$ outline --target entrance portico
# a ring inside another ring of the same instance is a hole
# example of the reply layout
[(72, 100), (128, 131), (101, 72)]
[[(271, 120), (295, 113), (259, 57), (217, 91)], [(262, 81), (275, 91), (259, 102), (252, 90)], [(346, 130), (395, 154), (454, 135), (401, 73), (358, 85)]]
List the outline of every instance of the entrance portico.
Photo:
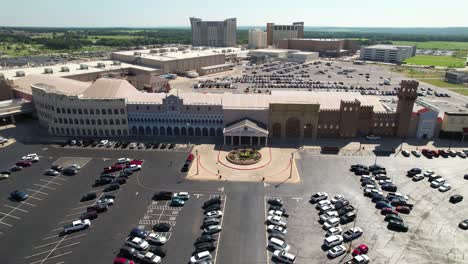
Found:
[(262, 124), (253, 121), (246, 118), (232, 123), (227, 126), (223, 131), (224, 137), (224, 145), (240, 145), (261, 146), (261, 145), (268, 146), (268, 130), (266, 130)]

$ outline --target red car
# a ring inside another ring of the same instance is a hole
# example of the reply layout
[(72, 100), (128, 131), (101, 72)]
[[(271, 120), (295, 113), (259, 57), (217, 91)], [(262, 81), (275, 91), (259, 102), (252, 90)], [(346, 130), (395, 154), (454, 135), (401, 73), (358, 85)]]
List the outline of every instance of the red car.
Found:
[(439, 157), (440, 154), (438, 150), (432, 150), (431, 153), (432, 156), (435, 157)]
[(117, 164), (113, 165), (114, 166), (104, 168), (104, 173), (110, 173), (114, 172), (119, 171), (125, 168), (125, 166), (118, 164)]
[(392, 214), (398, 215), (398, 212), (394, 210), (391, 208), (384, 208), (381, 210), (381, 214), (383, 215)]
[(28, 161), (22, 161), (18, 162), (14, 165), (24, 167), (28, 167), (32, 165), (32, 162)]
[(136, 165), (142, 165), (143, 162), (144, 161), (135, 159), (129, 162), (131, 163), (128, 164), (133, 165), (133, 164)]
[(352, 254), (353, 256), (365, 254), (368, 252), (368, 246), (366, 244), (362, 244), (360, 245), (353, 250)]
[(409, 214), (411, 212), (411, 208), (407, 206), (397, 206), (395, 209), (397, 212), (405, 214)]
[(135, 264), (135, 262), (131, 260), (129, 260), (125, 258), (120, 257), (116, 257), (114, 260), (114, 264)]
[(193, 161), (195, 156), (194, 155), (190, 153), (187, 158), (187, 161), (191, 162), (192, 161)]

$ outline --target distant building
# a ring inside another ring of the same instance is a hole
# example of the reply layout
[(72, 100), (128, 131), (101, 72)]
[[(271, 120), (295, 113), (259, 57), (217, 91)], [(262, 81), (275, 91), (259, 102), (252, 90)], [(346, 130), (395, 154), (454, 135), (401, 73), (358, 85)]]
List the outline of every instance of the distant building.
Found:
[(287, 39), (304, 38), (304, 22), (296, 22), (291, 25), (276, 25), (273, 23), (267, 23), (267, 46), (279, 46), (280, 40)]
[(446, 82), (454, 84), (463, 84), (468, 83), (468, 73), (466, 72), (446, 72), (445, 79)]
[(236, 45), (236, 32), (237, 34), (236, 18), (232, 18), (221, 21), (202, 21), (201, 19), (192, 17), (190, 20), (192, 32), (192, 45), (195, 46), (223, 47), (232, 47)]
[(358, 42), (356, 40), (336, 39), (308, 39), (294, 38), (292, 39), (284, 39), (279, 41), (279, 48), (284, 49), (293, 49), (297, 50), (315, 52), (319, 52), (320, 57), (339, 57), (348, 55), (353, 54), (358, 50), (359, 46)]
[(368, 46), (361, 49), (360, 60), (375, 61), (394, 63), (401, 63), (406, 59), (415, 56), (416, 52), (416, 46), (407, 46), (387, 45), (383, 45), (379, 44), (379, 45)]
[(302, 63), (309, 62), (318, 59), (319, 55), (317, 52), (302, 52), (298, 50), (282, 49), (256, 49), (258, 50), (253, 50), (248, 53), (249, 56), (254, 57), (258, 61), (263, 61), (266, 59), (285, 60), (297, 62)]
[(414, 105), (411, 120), (411, 124), (409, 129), (411, 137), (414, 137), (420, 139), (429, 139), (438, 137), (440, 129), (441, 122), (441, 118), (439, 118), (439, 109), (436, 107), (426, 102), (419, 100), (417, 104)]
[(254, 49), (262, 49), (267, 47), (267, 32), (264, 31), (260, 29), (252, 29), (254, 30), (249, 30), (248, 40), (249, 46), (249, 48)]

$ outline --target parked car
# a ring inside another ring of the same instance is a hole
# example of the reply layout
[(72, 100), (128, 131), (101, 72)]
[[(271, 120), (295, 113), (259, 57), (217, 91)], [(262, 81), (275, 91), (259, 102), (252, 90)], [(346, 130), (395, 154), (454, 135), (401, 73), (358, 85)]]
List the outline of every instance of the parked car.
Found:
[(89, 219), (85, 219), (83, 220), (76, 220), (71, 223), (71, 224), (64, 226), (63, 232), (65, 233), (63, 234), (67, 234), (89, 228), (91, 224), (90, 220)]
[(411, 153), (410, 152), (406, 150), (402, 150), (402, 152), (401, 152), (403, 156), (408, 157), (410, 157)]
[(180, 207), (184, 205), (185, 204), (184, 200), (177, 198), (172, 198), (170, 204), (170, 206), (175, 207)]
[(98, 212), (94, 210), (92, 211), (88, 211), (83, 213), (80, 217), (81, 220), (87, 219), (92, 220), (96, 219), (98, 216)]
[(142, 229), (138, 228), (133, 228), (130, 233), (130, 236), (137, 237), (144, 239), (149, 235), (149, 232), (146, 231)]
[(287, 223), (287, 219), (279, 216), (268, 215), (266, 220), (267, 224), (271, 224), (280, 226), (287, 227), (288, 221)]
[(367, 245), (366, 244), (362, 244), (360, 245), (353, 250), (352, 255), (355, 256), (364, 254), (368, 254), (367, 253), (369, 249)]
[(388, 191), (391, 192), (396, 192), (397, 190), (397, 186), (395, 184), (387, 183), (389, 184), (384, 184), (381, 186), (382, 190)]
[(347, 212), (347, 213), (341, 216), (340, 219), (340, 224), (346, 224), (350, 222), (354, 221), (355, 217), (356, 219), (356, 214), (353, 212)]
[(291, 264), (295, 262), (296, 256), (289, 252), (285, 250), (275, 250), (272, 257), (273, 261), (277, 262), (278, 263), (282, 263)]
[(158, 264), (162, 262), (162, 257), (159, 256), (151, 252), (147, 252), (139, 259), (139, 263), (144, 264)]
[(439, 179), (434, 179), (436, 180), (432, 181), (430, 186), (434, 188), (438, 188), (442, 186), (445, 182), (445, 179), (441, 178), (437, 178)]
[(76, 175), (78, 173), (78, 169), (77, 169), (74, 167), (69, 167), (65, 168), (62, 172), (62, 174), (70, 176)]
[(114, 257), (114, 262), (112, 263), (117, 264), (135, 264), (135, 262), (126, 258), (120, 257), (116, 257), (115, 259)]
[(152, 230), (156, 232), (168, 232), (171, 228), (170, 224), (166, 223), (160, 223), (153, 225)]
[(407, 206), (396, 206), (395, 210), (400, 213), (407, 214), (409, 214), (411, 212), (411, 208)]
[(326, 237), (324, 240), (323, 244), (325, 248), (329, 248), (333, 247), (337, 245), (341, 245), (343, 242), (343, 237), (340, 235), (331, 235), (333, 236)]
[(190, 258), (190, 263), (193, 264), (200, 263), (212, 260), (212, 257), (209, 251), (203, 251), (205, 252), (201, 252), (197, 253)]
[(97, 194), (95, 192), (91, 192), (89, 193), (88, 193), (82, 196), (82, 199), (81, 197), (80, 202), (82, 202), (92, 200), (97, 198)]
[(119, 256), (131, 259), (138, 259), (141, 255), (139, 251), (134, 248), (127, 246), (123, 246), (119, 251)]
[(216, 239), (210, 235), (203, 235), (199, 237), (198, 237), (195, 242), (195, 244), (200, 243), (208, 242), (212, 242), (216, 241)]
[(397, 231), (406, 232), (408, 231), (408, 225), (402, 222), (396, 221), (389, 221), (387, 227), (388, 229)]
[(30, 196), (26, 193), (21, 191), (15, 190), (14, 191), (10, 193), (10, 197), (12, 200), (19, 201), (24, 201), (28, 199), (29, 197)]
[(349, 206), (346, 206), (338, 210), (338, 214), (341, 216), (346, 214), (346, 213), (354, 211), (355, 208), (351, 205), (347, 205)]
[(416, 182), (424, 179), (424, 176), (421, 174), (417, 174), (413, 176), (412, 179), (412, 180)]
[(462, 201), (463, 200), (463, 196), (461, 195), (452, 195), (449, 200), (450, 202), (454, 204)]
[(94, 187), (101, 186), (109, 184), (113, 182), (113, 179), (111, 178), (99, 178), (101, 179), (96, 179), (93, 185)]
[(328, 199), (328, 194), (323, 192), (319, 192), (311, 196), (310, 201), (312, 203), (316, 203), (320, 201)]
[(59, 175), (59, 172), (55, 170), (51, 169), (47, 169), (44, 174), (50, 176), (55, 176)]
[(285, 227), (276, 225), (268, 225), (267, 228), (267, 232), (269, 233), (276, 232), (284, 234), (288, 233), (287, 232), (287, 231)]
[(217, 210), (218, 211), (206, 211), (205, 213), (206, 217), (215, 217), (219, 218), (222, 217), (223, 213), (221, 211)]
[(421, 152), (417, 151), (418, 150), (414, 150), (410, 152), (414, 155), (414, 156), (419, 158), (420, 156), (421, 158)]
[(343, 245), (339, 245), (335, 246), (329, 250), (328, 250), (327, 254), (332, 258), (335, 258), (344, 254), (345, 252), (346, 254), (346, 247)]
[(268, 204), (278, 206), (283, 206), (283, 201), (281, 199), (277, 198), (269, 198), (267, 201)]
[(152, 198), (154, 200), (171, 200), (171, 199), (173, 195), (173, 193), (172, 192), (162, 191), (161, 192), (155, 193)]
[(213, 225), (209, 226), (204, 229), (203, 230), (203, 235), (210, 235), (215, 234), (221, 232), (222, 229), (220, 225)]
[(466, 220), (461, 221), (458, 226), (460, 226), (458, 227), (464, 230), (467, 230), (468, 228), (468, 219), (464, 219)]
[(337, 226), (335, 227), (333, 227), (327, 230), (325, 237), (326, 235), (326, 237), (334, 235), (342, 235), (342, 233), (343, 231), (341, 227)]
[(173, 196), (173, 198), (175, 198), (186, 201), (187, 200), (191, 197), (190, 196), (188, 192), (177, 192), (179, 193), (174, 193)]
[(290, 247), (284, 240), (276, 238), (270, 238), (268, 241), (268, 243), (267, 248), (271, 251), (282, 250), (289, 251)]
[(146, 250), (149, 246), (148, 242), (141, 238), (137, 237), (129, 237), (125, 240), (125, 244), (138, 250)]
[(108, 204), (102, 203), (97, 203), (89, 207), (87, 207), (87, 211), (95, 211), (99, 213), (106, 212), (108, 209)]
[(104, 192), (108, 192), (120, 189), (120, 185), (116, 183), (114, 183), (106, 187), (103, 191)]

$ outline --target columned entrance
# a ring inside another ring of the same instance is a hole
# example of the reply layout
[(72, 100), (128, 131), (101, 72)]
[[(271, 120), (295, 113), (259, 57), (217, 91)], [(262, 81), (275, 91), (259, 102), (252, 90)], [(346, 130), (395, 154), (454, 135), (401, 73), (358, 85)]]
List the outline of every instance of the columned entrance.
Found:
[(245, 119), (238, 121), (231, 124), (226, 127), (223, 132), (224, 136), (224, 145), (237, 145), (260, 146), (266, 146), (268, 143), (268, 130), (262, 127), (262, 124), (253, 121), (248, 119)]

